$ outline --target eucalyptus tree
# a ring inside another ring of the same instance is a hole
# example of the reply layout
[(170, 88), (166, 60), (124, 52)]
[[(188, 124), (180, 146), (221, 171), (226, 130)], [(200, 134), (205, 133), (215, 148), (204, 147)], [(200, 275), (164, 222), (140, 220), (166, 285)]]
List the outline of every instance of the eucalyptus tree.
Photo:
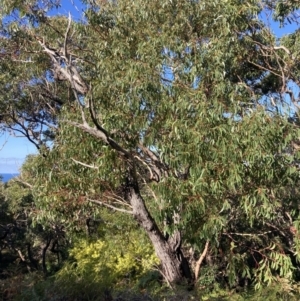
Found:
[[(205, 248), (196, 265), (196, 279), (204, 256), (208, 264), (212, 257), (226, 279), (232, 284), (241, 279), (253, 278), (259, 283), (272, 281), (278, 276), (292, 278), (299, 252), (298, 224), (298, 171), (296, 163), (298, 153), (292, 143), (298, 139), (298, 126), (288, 120), (289, 114), (297, 114), (298, 100), (294, 89), (299, 83), (299, 65), (296, 59), (299, 52), (299, 30), (279, 40), (258, 16), (267, 9), (284, 24), (285, 20), (295, 22), (298, 1), (287, 3), (279, 1), (155, 1), (85, 1), (83, 22), (74, 22), (71, 17), (48, 16), (45, 10), (57, 4), (51, 1), (38, 3), (3, 1), (1, 49), (2, 126), (22, 132), (39, 147), (43, 156), (39, 158), (33, 171), (34, 191), (41, 209), (39, 219), (77, 220), (95, 204), (131, 215), (148, 236), (162, 265), (162, 272), (168, 282), (193, 281), (193, 275), (184, 252), (184, 246), (191, 246), (200, 252)], [(50, 146), (44, 143), (45, 128), (53, 140)]]

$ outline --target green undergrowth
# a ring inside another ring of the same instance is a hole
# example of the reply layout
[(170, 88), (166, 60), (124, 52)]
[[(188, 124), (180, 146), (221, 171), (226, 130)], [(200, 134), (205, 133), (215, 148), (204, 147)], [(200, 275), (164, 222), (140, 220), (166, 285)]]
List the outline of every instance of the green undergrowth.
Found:
[[(103, 283), (99, 286), (99, 282), (90, 283), (89, 288), (82, 282), (74, 283), (72, 278), (68, 283), (63, 285), (53, 277), (45, 279), (40, 275), (34, 273), (23, 277), (23, 279), (11, 279), (10, 285), (15, 285), (15, 289), (7, 289), (0, 294), (0, 300), (31, 301), (56, 301), (60, 300), (69, 301), (114, 301), (118, 300), (127, 301), (200, 301), (265, 301), (269, 300), (284, 301), (296, 301), (300, 299), (299, 288), (292, 291), (285, 291), (281, 285), (276, 285), (265, 287), (259, 290), (249, 289), (246, 291), (236, 292), (235, 290), (223, 289), (215, 287), (210, 291), (206, 288), (196, 286), (193, 291), (189, 291), (183, 287), (169, 288), (157, 281), (155, 285), (151, 285), (143, 288), (136, 286), (128, 287), (128, 282), (122, 285), (105, 287), (104, 283), (108, 283), (106, 279), (103, 279)], [(2, 281), (0, 285), (2, 290), (5, 283)]]
[(167, 285), (159, 271), (158, 261), (151, 245), (139, 231), (131, 231), (130, 236), (123, 234), (123, 244), (116, 248), (113, 236), (108, 237), (104, 235), (99, 239), (78, 239), (69, 251), (69, 258), (59, 270), (46, 277), (39, 271), (28, 273), (22, 273), (11, 270), (11, 275), (7, 275), (7, 278), (0, 280), (0, 300), (13, 301), (112, 301), (120, 300), (127, 301), (188, 301), (192, 300), (199, 301), (243, 301), (264, 301), (268, 300), (291, 301), (300, 299), (300, 286), (296, 283), (291, 283), (287, 280), (279, 278), (269, 286), (264, 286), (256, 291), (253, 286), (229, 288), (225, 283), (221, 284), (215, 281), (215, 270), (206, 266), (202, 268), (200, 277), (192, 290), (188, 290), (184, 285), (171, 287)]

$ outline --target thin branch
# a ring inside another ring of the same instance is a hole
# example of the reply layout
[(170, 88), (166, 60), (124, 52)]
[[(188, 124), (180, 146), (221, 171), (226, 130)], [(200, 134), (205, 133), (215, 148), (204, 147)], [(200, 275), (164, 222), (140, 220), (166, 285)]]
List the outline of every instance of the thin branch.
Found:
[(36, 63), (34, 61), (28, 60), (18, 60), (14, 59), (11, 61), (15, 62), (28, 63)]
[(284, 71), (279, 61), (279, 59), (277, 54), (275, 51), (275, 55), (276, 61), (279, 67), (281, 72), (282, 82), (282, 86), (281, 90), (282, 92), (285, 88), (286, 84), (286, 80), (285, 76)]
[(88, 133), (93, 136), (102, 140), (105, 144), (109, 145), (115, 150), (128, 159), (133, 159), (131, 154), (114, 140), (110, 137), (108, 133), (104, 128), (100, 127), (102, 129), (101, 130), (94, 128), (93, 128), (87, 124), (83, 124), (66, 120), (61, 120), (68, 123), (81, 129), (85, 132)]
[(32, 139), (28, 131), (28, 129), (27, 129), (19, 122), (14, 118), (12, 119), (16, 122), (15, 123), (19, 125), (23, 130), (18, 129), (13, 127), (10, 127), (12, 130), (20, 133), (27, 138), (30, 142), (34, 144), (37, 149), (40, 150), (40, 146), (33, 140), (34, 138)]
[[(272, 228), (277, 230), (283, 237), (286, 237), (286, 235), (283, 231), (273, 224), (269, 223), (267, 223), (265, 224)], [(268, 232), (272, 232), (274, 231), (270, 231)]]
[(159, 267), (155, 265), (153, 269), (156, 270), (162, 275), (166, 282), (168, 286), (172, 289), (174, 289), (170, 282), (169, 281), (167, 277)]
[(201, 265), (207, 253), (209, 245), (209, 241), (207, 241), (205, 245), (204, 249), (200, 257), (196, 263), (195, 272), (195, 280), (197, 281), (198, 279)]
[(139, 156), (134, 156), (134, 158), (138, 159), (141, 163), (142, 161), (142, 164), (146, 166), (150, 173), (150, 180), (154, 179), (154, 177), (151, 169), (147, 163), (143, 160), (138, 157)]
[(21, 257), (22, 262), (25, 262), (26, 261), (25, 258), (20, 249), (15, 249), (19, 255), (20, 259)]
[(267, 231), (265, 232), (256, 234), (246, 233), (239, 233), (235, 232), (227, 233), (223, 233), (224, 235), (228, 235), (228, 234), (232, 235), (245, 236), (255, 237), (256, 236), (263, 236), (269, 233), (271, 233), (274, 231)]
[(293, 223), (293, 221), (291, 215), (287, 212), (285, 212), (286, 216), (288, 217), (291, 224)]
[[(90, 115), (92, 119), (93, 122), (98, 130), (102, 131), (103, 129), (100, 125), (96, 116), (94, 109), (94, 106), (93, 95), (91, 92), (91, 95), (88, 100), (89, 106), (88, 105), (89, 109)], [(90, 86), (90, 91), (92, 91), (91, 84)]]
[(160, 161), (156, 155), (150, 150), (141, 143), (139, 143), (138, 146), (144, 153), (148, 155), (150, 159), (156, 162), (160, 162)]
[[(151, 164), (151, 180), (155, 180), (158, 183), (163, 174), (167, 171), (167, 167), (166, 166), (158, 157), (154, 152), (150, 150), (141, 143), (140, 144), (139, 142), (138, 147), (143, 151), (144, 155), (149, 157), (149, 159), (153, 161), (153, 164)], [(146, 162), (144, 163), (148, 165), (148, 169), (149, 167), (149, 166)], [(153, 171), (154, 172), (156, 176), (153, 175)]]
[(85, 167), (92, 168), (93, 169), (97, 169), (98, 171), (99, 168), (93, 164), (94, 165), (90, 165), (74, 159), (75, 158), (71, 158), (72, 161), (76, 163)]
[(289, 55), (292, 54), (290, 52), (285, 46), (281, 45), (282, 46), (275, 46), (273, 47), (275, 50), (282, 49)]
[(86, 123), (86, 121), (85, 114), (83, 110), (84, 106), (80, 101), (78, 94), (78, 89), (76, 89), (76, 87), (74, 77), (76, 76), (77, 81), (79, 85), (83, 86), (82, 84), (83, 82), (78, 72), (77, 71), (75, 66), (72, 66), (72, 55), (68, 54), (67, 47), (69, 33), (72, 19), (71, 18), (71, 14), (69, 13), (67, 29), (64, 37), (64, 41), (63, 54), (66, 64), (69, 75), (68, 77), (71, 84), (74, 95), (77, 102), (80, 108), (83, 122)]
[(68, 23), (66, 31), (64, 38), (64, 43), (63, 54), (66, 59), (67, 59), (67, 47), (68, 37), (70, 29), (72, 18), (71, 20), (71, 15), (69, 12)]
[(4, 147), (7, 142), (8, 142), (8, 138), (7, 137), (0, 148), (0, 152)]
[(16, 178), (12, 178), (14, 179), (12, 180), (20, 183), (28, 187), (28, 188), (32, 188), (34, 186), (30, 184), (29, 183), (22, 180), (18, 177), (14, 177)]
[[(47, 46), (44, 40), (45, 39), (40, 39), (39, 37), (35, 37), (38, 42), (44, 50), (50, 57), (53, 62), (54, 66), (54, 68), (58, 70), (63, 76), (63, 80), (68, 80), (69, 82), (72, 86), (72, 88), (84, 95), (88, 92), (88, 88), (87, 86), (80, 75), (75, 66), (72, 65), (72, 57), (69, 53), (69, 57), (65, 57), (65, 56), (60, 54), (56, 49), (51, 48)], [(67, 69), (63, 68), (60, 63), (60, 60), (64, 60), (67, 66)], [(66, 49), (64, 49), (65, 53)]]
[(111, 193), (110, 191), (111, 195), (107, 194), (105, 194), (105, 197), (114, 201), (121, 204), (130, 207), (128, 208), (132, 208), (132, 206), (122, 198), (121, 198), (117, 195), (112, 192)]
[(129, 211), (124, 209), (118, 208), (106, 203), (102, 202), (98, 200), (93, 200), (88, 198), (88, 201), (101, 205), (105, 206), (116, 211), (123, 212), (121, 213), (133, 214), (133, 211)]
[(279, 77), (283, 77), (281, 75), (269, 69), (264, 67), (249, 60), (247, 60), (247, 62), (257, 67), (266, 71), (268, 71)]
[(160, 205), (161, 208), (161, 204), (160, 204), (156, 195), (153, 190), (154, 189), (150, 189), (152, 188), (146, 183), (144, 183), (148, 186), (147, 187), (154, 199), (157, 204)]

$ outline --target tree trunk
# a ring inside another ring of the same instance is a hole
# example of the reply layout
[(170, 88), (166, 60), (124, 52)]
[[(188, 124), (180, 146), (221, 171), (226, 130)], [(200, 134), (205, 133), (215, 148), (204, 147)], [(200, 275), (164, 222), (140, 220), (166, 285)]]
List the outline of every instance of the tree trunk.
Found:
[(52, 239), (51, 237), (47, 237), (47, 240), (45, 245), (43, 246), (42, 251), (42, 266), (44, 274), (47, 274), (46, 259), (46, 253), (50, 245)]
[(135, 218), (141, 227), (145, 230), (153, 245), (157, 256), (160, 260), (163, 270), (164, 276), (169, 283), (182, 283), (185, 279), (188, 283), (192, 283), (192, 274), (188, 263), (181, 250), (181, 236), (179, 231), (175, 231), (171, 237), (167, 240), (159, 229), (156, 223), (148, 211), (146, 207), (137, 185), (132, 185), (129, 187), (129, 192), (128, 196), (133, 209), (133, 213)]

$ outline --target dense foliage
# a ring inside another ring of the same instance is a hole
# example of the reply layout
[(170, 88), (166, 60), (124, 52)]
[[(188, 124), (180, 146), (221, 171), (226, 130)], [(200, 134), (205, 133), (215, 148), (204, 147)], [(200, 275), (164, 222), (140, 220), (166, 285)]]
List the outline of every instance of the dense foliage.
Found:
[[(58, 253), (63, 261), (69, 253), (69, 261), (56, 275), (56, 282), (68, 277), (76, 284), (79, 278), (94, 279), (98, 287), (118, 286), (122, 279), (134, 274), (131, 284), (148, 272), (152, 281), (159, 276), (150, 273), (151, 263), (157, 266), (163, 280), (172, 288), (176, 284), (184, 284), (206, 292), (217, 286), (222, 289), (260, 288), (277, 283), (286, 294), (297, 294), (300, 277), (299, 262), (300, 247), (299, 190), (299, 131), (298, 108), (300, 30), (279, 38), (273, 33), (266, 15), (281, 23), (298, 24), (297, 11), (300, 1), (241, 1), (237, 0), (219, 1), (144, 1), (83, 1), (84, 16), (80, 21), (54, 13), (60, 1), (2, 1), (0, 44), (1, 124), (4, 130), (20, 132), (36, 145), (40, 154), (29, 159), (22, 169), (20, 184), (29, 194), (30, 214), (26, 219), (31, 232), (40, 227), (39, 233), (46, 241), (43, 256), (37, 260), (46, 274), (50, 272), (45, 255), (53, 242), (63, 246)], [(11, 207), (16, 202), (18, 190), (6, 188), (12, 195)], [(123, 244), (126, 239), (130, 242), (126, 251)], [(103, 278), (102, 273), (109, 274), (111, 278)], [(6, 219), (13, 217), (5, 212)]]

